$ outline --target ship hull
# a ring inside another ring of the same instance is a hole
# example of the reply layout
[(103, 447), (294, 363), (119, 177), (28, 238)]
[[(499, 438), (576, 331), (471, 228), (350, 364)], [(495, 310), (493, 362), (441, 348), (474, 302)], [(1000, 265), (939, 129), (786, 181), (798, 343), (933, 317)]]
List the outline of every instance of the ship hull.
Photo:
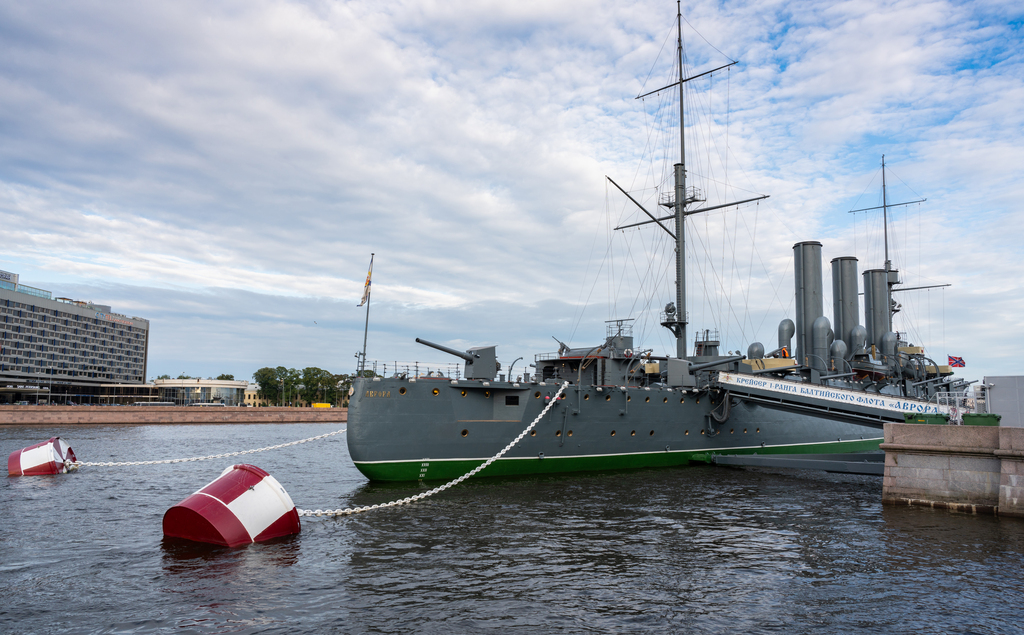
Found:
[[(536, 423), (534, 429), (500, 459), (478, 474), (484, 477), (680, 466), (710, 460), (710, 454), (770, 454), (863, 452), (879, 449), (881, 430), (745, 404), (733, 405), (723, 423), (720, 404), (712, 404), (712, 394), (678, 389), (601, 386), (569, 386), (560, 400)], [(375, 380), (357, 380), (350, 403), (348, 433), (349, 450), (356, 467), (372, 481), (440, 480), (459, 477), (498, 453), (536, 418), (560, 387), (551, 383), (521, 383), (379, 378)]]

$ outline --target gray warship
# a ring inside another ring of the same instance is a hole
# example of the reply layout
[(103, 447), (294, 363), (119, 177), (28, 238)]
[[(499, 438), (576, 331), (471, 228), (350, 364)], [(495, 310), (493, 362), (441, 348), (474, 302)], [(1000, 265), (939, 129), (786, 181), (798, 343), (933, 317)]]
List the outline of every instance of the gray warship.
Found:
[[(694, 189), (687, 187), (682, 99), (685, 83), (702, 75), (683, 77), (681, 12), (677, 14), (679, 70), (677, 81), (659, 90), (679, 88), (680, 162), (674, 165), (674, 195), (660, 202), (671, 212), (658, 218), (621, 189), (649, 218), (633, 225), (656, 225), (675, 240), (675, 297), (660, 314), (660, 324), (672, 332), (676, 343), (675, 355), (659, 355), (634, 343), (631, 318), (607, 322), (603, 340), (590, 347), (572, 348), (560, 342), (558, 351), (536, 355), (533, 372), (514, 377), (502, 374), (495, 345), (459, 350), (417, 338), (417, 342), (464, 360), (459, 374), (406, 370), (389, 376), (357, 377), (350, 391), (347, 438), (350, 455), (357, 468), (372, 481), (407, 481), (457, 478), (494, 456), (557, 399), (529, 434), (477, 477), (678, 466), (709, 461), (715, 454), (836, 454), (878, 450), (884, 421), (903, 421), (906, 413), (949, 413), (941, 396), (962, 394), (967, 384), (892, 330), (892, 315), (899, 307), (892, 297), (901, 282), (886, 253), (884, 267), (859, 272), (855, 256), (832, 259), (833, 318), (830, 322), (823, 311), (821, 243), (810, 241), (794, 244), (795, 316), (779, 323), (777, 343), (769, 350), (759, 342), (749, 344), (746, 355), (721, 355), (717, 333), (707, 330), (694, 333), (692, 352), (688, 351), (688, 315), (686, 310), (684, 218), (689, 215), (755, 201), (763, 197), (708, 207)], [(863, 279), (864, 319), (861, 325), (858, 276)]]

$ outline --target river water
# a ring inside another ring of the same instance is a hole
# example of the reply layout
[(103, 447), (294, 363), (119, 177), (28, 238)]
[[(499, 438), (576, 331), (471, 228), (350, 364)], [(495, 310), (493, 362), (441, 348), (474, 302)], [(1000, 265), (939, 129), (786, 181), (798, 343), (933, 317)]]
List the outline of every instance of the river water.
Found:
[[(84, 467), (76, 473), (49, 477), (7, 477), (0, 492), (0, 631), (16, 633), (256, 633), (697, 632), (1024, 633), (1024, 520), (881, 506), (881, 478), (792, 471), (702, 467), (469, 481), (420, 503), (338, 519), (303, 518), (301, 535), (235, 549), (163, 541), (162, 513), (214, 479), (231, 463), (249, 462), (275, 475), (300, 508), (334, 508), (385, 502), (425, 490), (437, 483), (371, 485), (351, 466), (343, 434), (328, 439), (236, 459), (140, 467)], [(68, 440), (81, 461), (131, 461), (202, 455), (260, 447), (321, 434), (338, 425), (282, 425), (0, 427), (0, 450), (5, 454), (57, 435)]]

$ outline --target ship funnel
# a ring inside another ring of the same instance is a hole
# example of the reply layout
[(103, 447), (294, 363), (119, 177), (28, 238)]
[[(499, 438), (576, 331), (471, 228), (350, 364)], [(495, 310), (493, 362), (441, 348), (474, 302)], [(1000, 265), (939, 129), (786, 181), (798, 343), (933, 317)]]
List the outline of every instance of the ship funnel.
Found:
[(890, 330), (889, 323), (889, 309), (887, 295), (887, 272), (883, 269), (871, 269), (863, 272), (865, 305), (864, 307), (865, 325), (867, 332), (867, 347), (874, 346), (880, 350), (882, 346), (882, 336)]
[(807, 241), (794, 244), (794, 264), (796, 300), (796, 358), (799, 364), (811, 365), (808, 358), (812, 353), (813, 346), (811, 330), (816, 319), (823, 316), (821, 250), (822, 244), (816, 241)]
[(853, 328), (859, 324), (859, 310), (857, 268), (858, 259), (854, 257), (840, 257), (832, 260), (833, 305), (833, 324), (836, 339), (843, 341), (846, 345), (847, 360), (853, 351), (853, 346), (851, 332)]

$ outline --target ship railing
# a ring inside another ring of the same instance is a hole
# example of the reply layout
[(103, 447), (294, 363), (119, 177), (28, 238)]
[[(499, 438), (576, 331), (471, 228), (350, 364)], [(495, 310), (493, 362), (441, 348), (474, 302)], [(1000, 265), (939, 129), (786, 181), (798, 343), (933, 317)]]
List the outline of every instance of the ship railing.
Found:
[(985, 410), (984, 405), (984, 400), (976, 400), (973, 394), (965, 392), (958, 391), (954, 392), (936, 392), (936, 400), (938, 405), (949, 407), (950, 423), (962, 424), (963, 416), (966, 413), (973, 413)]
[(377, 374), (384, 377), (396, 377), (434, 379), (461, 379), (462, 365), (456, 362), (429, 362), (393, 360), (389, 361), (374, 360), (367, 362), (367, 368)]

